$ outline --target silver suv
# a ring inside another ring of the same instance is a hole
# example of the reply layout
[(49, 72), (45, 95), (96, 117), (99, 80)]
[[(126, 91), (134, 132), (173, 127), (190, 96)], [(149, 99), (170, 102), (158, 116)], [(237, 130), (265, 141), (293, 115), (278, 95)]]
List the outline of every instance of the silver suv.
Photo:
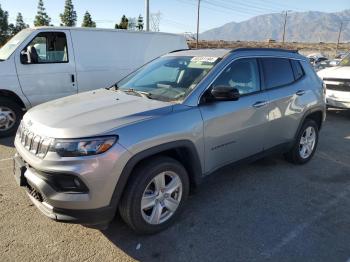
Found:
[(312, 158), (317, 146), (319, 131), (325, 118), (325, 100), (323, 86), (307, 59), (296, 52), (276, 49), (208, 50), (185, 50), (173, 52), (156, 59), (130, 75), (111, 88), (87, 92), (39, 105), (26, 113), (16, 135), (15, 177), (21, 187), (25, 188), (32, 202), (47, 216), (58, 221), (77, 223), (93, 227), (106, 226), (114, 217), (118, 209), (122, 218), (138, 233), (155, 233), (172, 224), (183, 208), (190, 191), (197, 187), (205, 176), (228, 164), (257, 159), (271, 152), (281, 151), (293, 163), (304, 164)]

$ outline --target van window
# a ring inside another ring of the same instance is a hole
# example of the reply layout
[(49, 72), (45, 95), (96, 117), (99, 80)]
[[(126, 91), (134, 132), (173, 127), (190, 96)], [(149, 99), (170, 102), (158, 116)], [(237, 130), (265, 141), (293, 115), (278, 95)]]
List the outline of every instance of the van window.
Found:
[(65, 34), (61, 32), (52, 32), (46, 33), (39, 33), (30, 43), (27, 47), (25, 51), (26, 51), (29, 59), (29, 63), (33, 64), (48, 63), (64, 63), (68, 62), (67, 40)]
[(221, 73), (221, 74), (214, 82), (213, 86), (218, 86), (220, 85), (233, 87), (238, 89), (240, 94), (243, 95), (253, 93), (260, 91), (260, 80), (258, 66), (256, 59), (246, 58), (248, 59), (240, 59), (235, 61)]
[(263, 58), (261, 59), (263, 68), (265, 83), (267, 89), (270, 89), (290, 84), (295, 80), (294, 78), (294, 74), (289, 59), (279, 58)]

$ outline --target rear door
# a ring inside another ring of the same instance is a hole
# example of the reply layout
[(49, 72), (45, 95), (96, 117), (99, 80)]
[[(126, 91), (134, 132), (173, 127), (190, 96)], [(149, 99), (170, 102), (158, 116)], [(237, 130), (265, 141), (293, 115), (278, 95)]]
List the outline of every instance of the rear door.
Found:
[(229, 86), (237, 88), (240, 92), (241, 98), (237, 101), (228, 101), (212, 102), (200, 105), (200, 110), (203, 118), (204, 124), (205, 154), (205, 166), (206, 172), (210, 172), (220, 167), (235, 161), (248, 157), (257, 153), (262, 152), (264, 139), (267, 129), (267, 96), (261, 89), (258, 63), (255, 58), (243, 58), (233, 62), (227, 67), (224, 70), (214, 82), (212, 86), (219, 85)]
[(285, 143), (292, 142), (300, 122), (307, 106), (307, 102), (304, 98), (307, 92), (311, 92), (304, 87), (306, 87), (304, 71), (299, 61), (285, 58), (260, 58), (264, 81), (264, 88), (268, 96), (269, 103), (268, 110), (269, 127), (264, 144), (264, 148), (267, 149)]
[[(16, 64), (18, 76), (23, 92), (30, 101), (33, 106), (47, 101), (77, 93), (75, 66), (74, 56), (69, 29), (50, 32), (39, 32), (26, 47), (22, 52), (28, 53), (21, 58), (21, 54), (17, 52), (16, 59)], [(23, 57), (26, 58), (24, 62)]]

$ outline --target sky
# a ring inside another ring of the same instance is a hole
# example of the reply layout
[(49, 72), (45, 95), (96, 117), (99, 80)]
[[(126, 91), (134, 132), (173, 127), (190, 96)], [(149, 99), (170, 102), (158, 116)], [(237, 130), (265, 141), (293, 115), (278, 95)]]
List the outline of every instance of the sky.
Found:
[[(270, 13), (281, 13), (285, 10), (291, 10), (296, 12), (309, 11), (338, 12), (346, 9), (350, 9), (350, 0), (261, 0), (201, 0), (200, 25), (200, 32), (223, 25), (232, 21), (237, 22), (243, 21), (258, 15)], [(121, 16), (124, 14), (128, 17), (138, 17), (139, 14), (144, 14), (144, 0), (72, 0), (78, 15), (78, 24), (80, 27), (85, 11), (89, 11), (96, 22), (98, 27), (105, 28), (114, 28), (114, 24), (120, 21)], [(160, 13), (160, 21), (159, 23), (160, 31), (176, 33), (191, 32), (196, 32), (197, 6), (198, 0), (150, 0), (150, 12), (155, 14)], [(0, 4), (3, 9), (9, 12), (10, 18), (10, 22), (14, 22), (18, 12), (21, 12), (26, 23), (32, 26), (34, 18), (36, 14), (38, 0), (0, 0)], [(63, 12), (64, 4), (65, 0), (44, 0), (45, 7), (47, 12), (52, 19), (52, 22), (55, 26), (60, 24), (59, 14)]]

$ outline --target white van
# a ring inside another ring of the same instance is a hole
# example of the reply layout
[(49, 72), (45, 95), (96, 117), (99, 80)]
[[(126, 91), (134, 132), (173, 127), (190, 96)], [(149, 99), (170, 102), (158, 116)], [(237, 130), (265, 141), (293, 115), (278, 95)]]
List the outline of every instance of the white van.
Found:
[(140, 32), (121, 30), (82, 28), (48, 27), (41, 27), (30, 29), (25, 29), (12, 38), (7, 44), (0, 49), (0, 137), (9, 135), (14, 133), (24, 111), (35, 105), (51, 100), (81, 92), (110, 86), (134, 70), (153, 59), (171, 51), (188, 48), (185, 38), (179, 35), (164, 33)]

